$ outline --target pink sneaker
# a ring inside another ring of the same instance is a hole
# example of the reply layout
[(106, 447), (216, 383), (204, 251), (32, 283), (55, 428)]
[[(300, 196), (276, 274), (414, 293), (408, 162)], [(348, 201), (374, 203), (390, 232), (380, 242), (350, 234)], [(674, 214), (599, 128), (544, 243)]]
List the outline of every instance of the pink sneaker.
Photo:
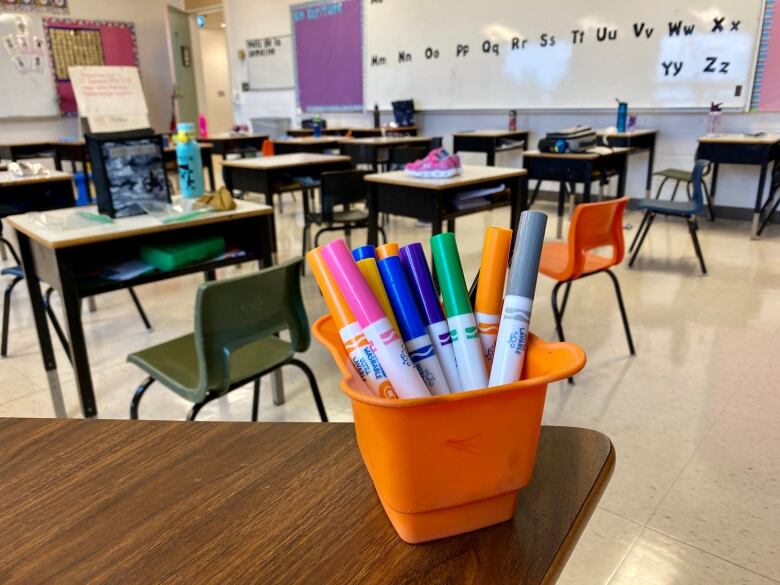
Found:
[(446, 178), (458, 175), (462, 171), (460, 159), (458, 155), (450, 155), (446, 149), (439, 148), (432, 151), (425, 157), (412, 163), (408, 163), (405, 168), (406, 173), (412, 176), (423, 178)]

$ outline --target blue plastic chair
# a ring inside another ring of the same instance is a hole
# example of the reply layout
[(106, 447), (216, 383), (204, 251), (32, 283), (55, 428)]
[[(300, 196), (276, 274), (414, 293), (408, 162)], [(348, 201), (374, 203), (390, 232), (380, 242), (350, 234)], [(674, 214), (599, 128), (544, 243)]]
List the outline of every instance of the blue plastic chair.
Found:
[(686, 219), (694, 247), (703, 273), (707, 274), (705, 263), (697, 235), (698, 225), (696, 217), (704, 210), (703, 182), (702, 178), (709, 163), (705, 160), (697, 160), (692, 174), (693, 196), (691, 200), (682, 202), (648, 199), (640, 200), (638, 208), (646, 211), (629, 250), (633, 252), (628, 266), (632, 267), (656, 215), (661, 215), (679, 217)]

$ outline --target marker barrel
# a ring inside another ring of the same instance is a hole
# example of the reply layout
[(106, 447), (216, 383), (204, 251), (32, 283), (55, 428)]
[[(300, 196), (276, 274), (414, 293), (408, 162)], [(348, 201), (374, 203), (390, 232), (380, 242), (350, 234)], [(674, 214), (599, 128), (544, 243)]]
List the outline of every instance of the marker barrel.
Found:
[(352, 256), (356, 262), (368, 258), (372, 258), (376, 259), (375, 248), (371, 245), (365, 245), (356, 248), (352, 250)]
[(488, 379), (485, 366), (483, 352), (474, 316), (471, 312), (447, 318), (453, 342), (453, 347), (458, 366), (458, 371), (463, 391), (487, 388), (488, 384)]
[(491, 370), (504, 293), (505, 280), (511, 244), (512, 230), (505, 228), (492, 226), (486, 229), (474, 308), (475, 316), (488, 372)]
[(374, 258), (367, 258), (356, 262), (358, 268), (365, 279), (384, 313), (389, 319), (393, 327), (400, 336), (400, 332), (397, 321), (390, 303), (380, 274), (378, 269), (377, 262)]
[(363, 332), (371, 344), (375, 354), (378, 356), (383, 368), (387, 373), (395, 393), (400, 398), (410, 398), (427, 397), (431, 395), (413, 363), (403, 343), (388, 319), (385, 317), (363, 328)]
[(378, 261), (386, 258), (392, 256), (399, 256), (399, 245), (394, 242), (390, 242), (376, 248), (376, 257)]

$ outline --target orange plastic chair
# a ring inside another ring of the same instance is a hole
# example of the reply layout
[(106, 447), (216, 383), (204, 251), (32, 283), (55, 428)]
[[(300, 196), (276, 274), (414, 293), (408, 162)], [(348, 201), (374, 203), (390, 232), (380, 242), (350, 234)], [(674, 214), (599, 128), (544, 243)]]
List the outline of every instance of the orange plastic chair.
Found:
[[(583, 204), (576, 207), (569, 230), (568, 242), (547, 242), (543, 247), (539, 270), (543, 274), (557, 281), (552, 292), (552, 308), (559, 340), (565, 341), (562, 325), (562, 321), (572, 282), (579, 279), (601, 273), (608, 273), (613, 283), (631, 355), (636, 355), (620, 287), (617, 278), (610, 268), (618, 264), (623, 260), (625, 251), (622, 225), (624, 210), (628, 202), (628, 197), (614, 200)], [(607, 257), (592, 253), (591, 250), (607, 246), (612, 247), (612, 257)], [(562, 304), (558, 307), (558, 292), (560, 287), (566, 284)]]
[(263, 141), (261, 150), (263, 156), (274, 156), (274, 145), (271, 140), (265, 139), (267, 140)]

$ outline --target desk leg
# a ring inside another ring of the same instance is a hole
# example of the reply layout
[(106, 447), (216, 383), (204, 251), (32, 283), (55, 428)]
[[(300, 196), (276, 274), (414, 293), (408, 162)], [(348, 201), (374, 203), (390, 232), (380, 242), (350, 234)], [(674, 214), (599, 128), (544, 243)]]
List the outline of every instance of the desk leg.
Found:
[(622, 158), (622, 164), (619, 173), (618, 177), (617, 194), (617, 198), (621, 198), (625, 195), (626, 187), (627, 172), (628, 160), (628, 155), (624, 154)]
[(213, 157), (209, 156), (210, 159), (207, 165), (208, 175), (210, 184), (210, 188), (212, 192), (216, 191), (216, 186), (214, 170), (213, 165)]
[(378, 246), (378, 218), (379, 214), (378, 209), (378, 189), (375, 183), (370, 183), (368, 193), (368, 202), (369, 218), (367, 239), (368, 245)]
[(495, 166), (495, 150), (496, 149), (492, 148), (487, 152), (487, 166)]
[(43, 297), (41, 293), (41, 285), (36, 271), (28, 237), (22, 233), (17, 232), (17, 238), (25, 275), (25, 281), (32, 306), (35, 325), (44, 366), (46, 373), (54, 411), (56, 417), (63, 418), (67, 416), (62, 392), (56, 366), (56, 361), (48, 326)]
[(275, 219), (274, 194), (268, 189), (266, 189), (265, 198), (265, 203), (272, 208), (270, 231), (271, 235), (272, 259), (273, 263), (278, 263), (278, 252), (277, 239), (275, 227)]
[(710, 198), (714, 204), (715, 199), (718, 180), (719, 167), (719, 163), (712, 163), (712, 173), (710, 189)]
[(656, 141), (654, 137), (653, 140), (648, 150), (648, 163), (646, 185), (646, 189), (645, 198), (649, 199), (651, 198), (652, 184), (653, 171), (654, 167), (655, 149)]
[(765, 188), (768, 163), (765, 161), (761, 163), (759, 181), (756, 197), (751, 229), (751, 239), (758, 239), (760, 229), (762, 205), (763, 193)]
[(521, 212), (527, 209), (527, 177), (516, 177), (508, 182), (510, 191), (510, 229), (512, 229), (514, 234), (518, 227)]
[(561, 240), (562, 236), (562, 226), (565, 200), (566, 196), (566, 189), (564, 181), (559, 182), (558, 208), (557, 209), (557, 219), (556, 238)]

